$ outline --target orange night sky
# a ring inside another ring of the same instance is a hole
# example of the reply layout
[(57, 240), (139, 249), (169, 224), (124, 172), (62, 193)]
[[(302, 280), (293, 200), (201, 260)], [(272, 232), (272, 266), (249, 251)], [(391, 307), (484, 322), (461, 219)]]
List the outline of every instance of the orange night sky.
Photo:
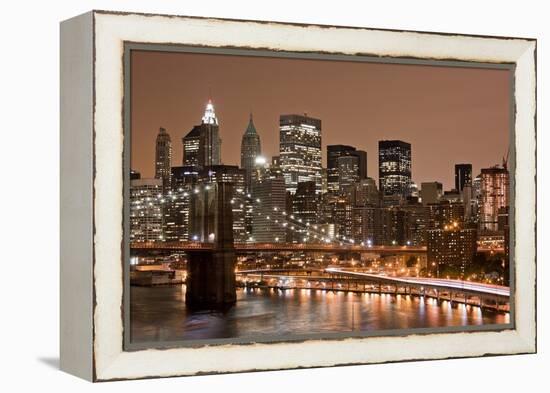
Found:
[(510, 85), (509, 71), (450, 67), (383, 64), (220, 55), (212, 55), (143, 51), (132, 51), (132, 168), (141, 172), (142, 177), (153, 177), (155, 141), (159, 126), (166, 128), (172, 139), (173, 166), (182, 165), (182, 138), (194, 125), (199, 124), (209, 97), (213, 100), (219, 122), (222, 141), (222, 163), (239, 165), (241, 137), (247, 126), (249, 113), (253, 112), (256, 128), (261, 138), (263, 154), (268, 158), (278, 154), (279, 138), (278, 123), (280, 114), (304, 113), (322, 120), (323, 159), (326, 164), (326, 144), (348, 144), (368, 152), (368, 176), (378, 179), (378, 139), (400, 139), (412, 144), (412, 179), (419, 185), (425, 181), (442, 181), (446, 190), (454, 187), (454, 163), (473, 163), (474, 177), (483, 168), (500, 163), (509, 143)]

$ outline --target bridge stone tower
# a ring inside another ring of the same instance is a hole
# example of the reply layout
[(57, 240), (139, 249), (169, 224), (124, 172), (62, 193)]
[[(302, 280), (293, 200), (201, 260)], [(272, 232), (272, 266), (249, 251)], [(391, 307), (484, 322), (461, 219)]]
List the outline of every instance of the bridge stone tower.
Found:
[(222, 310), (231, 307), (236, 301), (235, 266), (235, 252), (233, 238), (233, 225), (231, 201), (233, 197), (233, 187), (231, 183), (209, 183), (199, 186), (191, 199), (190, 236), (194, 241), (213, 243), (212, 251), (189, 251), (186, 298), (186, 304), (189, 308), (207, 310)]

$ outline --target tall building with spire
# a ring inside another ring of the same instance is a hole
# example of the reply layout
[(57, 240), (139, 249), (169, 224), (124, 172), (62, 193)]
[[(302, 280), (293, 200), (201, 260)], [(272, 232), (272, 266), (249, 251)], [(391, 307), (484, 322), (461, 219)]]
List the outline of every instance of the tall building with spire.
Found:
[(156, 140), (155, 169), (155, 178), (163, 180), (163, 190), (169, 190), (171, 186), (171, 167), (172, 149), (170, 136), (165, 129), (161, 127), (157, 135)]
[(256, 158), (261, 155), (261, 146), (260, 139), (253, 122), (253, 117), (251, 112), (249, 122), (241, 141), (241, 168), (245, 170), (245, 182), (246, 190), (250, 193), (252, 180), (252, 175), (255, 168)]
[(201, 138), (199, 148), (199, 165), (203, 167), (207, 167), (221, 164), (221, 139), (219, 136), (219, 129), (218, 120), (215, 113), (213, 104), (211, 100), (209, 100), (206, 106), (205, 112), (202, 118), (201, 131)]
[(183, 166), (194, 166), (203, 168), (221, 164), (221, 139), (219, 135), (219, 126), (213, 103), (210, 99), (206, 106), (202, 121), (200, 125), (194, 126), (192, 130), (182, 139), (183, 145)]

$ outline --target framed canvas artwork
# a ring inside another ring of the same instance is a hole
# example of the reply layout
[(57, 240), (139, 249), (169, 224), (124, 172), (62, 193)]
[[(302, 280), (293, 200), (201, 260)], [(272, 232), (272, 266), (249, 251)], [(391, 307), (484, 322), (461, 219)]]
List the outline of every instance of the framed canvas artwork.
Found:
[(61, 368), (91, 381), (112, 380), (525, 353), (536, 352), (536, 193), (536, 40), (347, 27), (92, 11), (61, 23)]

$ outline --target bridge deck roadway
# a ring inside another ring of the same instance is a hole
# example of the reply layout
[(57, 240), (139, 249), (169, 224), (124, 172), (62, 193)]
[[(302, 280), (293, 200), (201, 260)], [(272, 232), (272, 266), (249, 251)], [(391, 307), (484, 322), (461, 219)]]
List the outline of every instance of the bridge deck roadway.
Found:
[[(334, 276), (344, 277), (355, 280), (366, 281), (395, 286), (409, 286), (430, 289), (435, 289), (439, 291), (452, 291), (461, 292), (474, 295), (488, 296), (508, 299), (510, 295), (510, 291), (509, 287), (458, 280), (417, 277), (393, 277), (377, 274), (367, 273), (335, 268), (328, 268), (326, 269), (309, 269), (309, 275), (296, 275), (286, 274), (290, 278), (300, 278), (310, 280), (322, 280), (328, 278), (325, 276), (314, 276), (310, 273), (323, 271)], [(266, 277), (283, 275), (279, 273), (298, 273), (300, 270), (292, 269), (257, 269), (255, 270), (248, 270), (238, 271), (237, 274), (261, 274)]]
[[(297, 252), (301, 251), (306, 252), (351, 252), (362, 253), (385, 254), (392, 254), (401, 253), (405, 254), (416, 253), (426, 253), (428, 249), (424, 246), (386, 246), (380, 245), (376, 246), (321, 244), (309, 243), (235, 243), (235, 251), (240, 252)], [(208, 251), (213, 249), (213, 244), (211, 243), (188, 241), (190, 242), (141, 242), (131, 243), (130, 248), (135, 251)], [(503, 252), (503, 249), (491, 248), (484, 248), (478, 247), (478, 252)]]
[(359, 278), (363, 278), (375, 280), (379, 282), (394, 285), (404, 285), (421, 286), (440, 290), (451, 291), (457, 291), (483, 295), (489, 295), (508, 298), (510, 295), (510, 291), (509, 287), (482, 283), (458, 280), (432, 278), (418, 277), (392, 277), (375, 274), (351, 271), (334, 268), (329, 268), (324, 271), (329, 273)]

